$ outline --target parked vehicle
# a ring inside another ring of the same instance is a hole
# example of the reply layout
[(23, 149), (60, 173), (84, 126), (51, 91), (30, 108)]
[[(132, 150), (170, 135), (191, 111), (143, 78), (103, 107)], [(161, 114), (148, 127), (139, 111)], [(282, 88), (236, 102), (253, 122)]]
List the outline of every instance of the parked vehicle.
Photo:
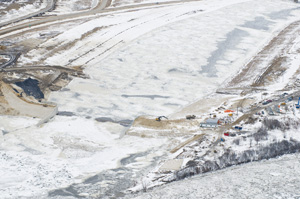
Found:
[(263, 101), (262, 104), (265, 105), (266, 105), (272, 102), (272, 100), (268, 99), (270, 100)]
[(291, 96), (287, 98), (287, 100), (288, 102), (293, 100), (293, 96)]

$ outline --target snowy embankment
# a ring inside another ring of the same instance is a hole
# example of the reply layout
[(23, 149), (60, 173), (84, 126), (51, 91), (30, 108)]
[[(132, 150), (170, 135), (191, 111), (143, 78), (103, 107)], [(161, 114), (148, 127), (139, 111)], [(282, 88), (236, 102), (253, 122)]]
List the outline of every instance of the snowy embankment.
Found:
[[(167, 180), (168, 182), (177, 180), (197, 174), (204, 173), (221, 169), (231, 166), (260, 160), (274, 158), (286, 154), (300, 152), (300, 139), (299, 126), (300, 122), (299, 118), (294, 119), (290, 118), (281, 121), (276, 119), (272, 120), (266, 119), (258, 130), (245, 135), (240, 138), (226, 139), (225, 143), (215, 148), (213, 152), (216, 153), (211, 157), (204, 157), (206, 156), (190, 158), (192, 159), (186, 163), (186, 167), (176, 172)], [(205, 154), (209, 156), (211, 154)], [(185, 156), (186, 154), (181, 155)]]
[(275, 159), (266, 160), (262, 160), (258, 162), (253, 162), (246, 164), (231, 167), (221, 170), (196, 176), (172, 183), (157, 187), (153, 190), (149, 189), (146, 193), (140, 193), (137, 195), (129, 195), (124, 198), (133, 199), (161, 199), (168, 198), (181, 199), (192, 198), (205, 199), (209, 198), (220, 199), (228, 199), (239, 198), (243, 199), (250, 198), (263, 199), (286, 198), (299, 198), (300, 181), (299, 177), (300, 173), (300, 154), (283, 155)]
[[(248, 114), (247, 112), (247, 117), (242, 113), (239, 114), (240, 118), (246, 118), (235, 125), (242, 126), (243, 131), (236, 128), (231, 128), (226, 131), (222, 130), (222, 127), (210, 131), (206, 131), (206, 134), (199, 139), (195, 140), (170, 156), (171, 159), (163, 160), (154, 170), (141, 180), (141, 184), (129, 190), (134, 192), (141, 190), (146, 190), (152, 187), (166, 183), (186, 178), (197, 174), (201, 174), (226, 168), (232, 166), (255, 161), (277, 157), (286, 154), (300, 152), (300, 135), (299, 131), (300, 119), (299, 109), (295, 109), (294, 100), (281, 107), (286, 110), (278, 109), (281, 112), (274, 115), (266, 115), (263, 108), (267, 109), (271, 107), (258, 108), (256, 113)], [(181, 161), (178, 168), (171, 166), (177, 162)], [(236, 112), (234, 118), (237, 120)], [(220, 133), (218, 137), (217, 132)]]

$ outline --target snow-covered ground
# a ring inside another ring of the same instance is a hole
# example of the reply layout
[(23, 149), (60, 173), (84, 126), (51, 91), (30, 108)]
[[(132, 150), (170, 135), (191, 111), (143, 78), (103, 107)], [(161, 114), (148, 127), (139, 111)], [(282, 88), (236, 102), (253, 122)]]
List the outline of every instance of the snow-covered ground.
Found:
[(55, 14), (63, 14), (75, 12), (79, 11), (88, 10), (95, 7), (98, 3), (98, 0), (83, 0), (73, 1), (63, 0), (59, 0), (56, 2), (56, 6), (54, 10), (48, 14), (54, 13)]
[[(115, 7), (120, 6), (136, 5), (139, 4), (152, 3), (156, 3), (156, 4), (169, 2), (169, 0), (155, 0), (157, 1), (149, 0), (112, 0), (111, 6)], [(180, 0), (176, 0), (173, 2), (180, 2)]]
[[(29, 3), (29, 4), (24, 1), (25, 3), (21, 6), (17, 8), (19, 9), (14, 9), (6, 10), (9, 5), (14, 2), (2, 3), (4, 4), (3, 7), (0, 7), (0, 11), (4, 12), (6, 14), (0, 15), (0, 22), (4, 22), (12, 19), (24, 16), (42, 9), (46, 7), (47, 5), (47, 1), (34, 1), (34, 3)], [(18, 3), (17, 1), (16, 3)]]
[[(87, 79), (75, 78), (67, 87), (58, 92), (53, 92), (48, 100), (58, 104), (59, 111), (73, 112), (74, 116), (57, 116), (49, 122), (40, 127), (36, 127), (37, 119), (1, 116), (0, 124), (2, 128), (0, 170), (5, 177), (1, 181), (0, 195), (5, 198), (28, 197), (47, 197), (48, 191), (65, 187), (74, 183), (82, 184), (88, 178), (103, 172), (126, 166), (126, 173), (149, 167), (158, 156), (164, 155), (167, 147), (167, 140), (159, 138), (147, 139), (123, 135), (127, 128), (117, 123), (96, 122), (96, 118), (107, 117), (116, 121), (131, 120), (140, 115), (168, 115), (193, 102), (213, 92), (225, 81), (231, 77), (264, 45), (281, 29), (299, 17), (300, 13), (297, 4), (287, 1), (232, 0), (226, 1), (214, 0), (204, 1), (185, 3), (156, 8), (91, 17), (86, 21), (75, 26), (62, 25), (54, 30), (62, 33), (57, 36), (47, 40), (20, 59), (25, 63), (45, 59), (45, 64), (54, 65), (85, 65), (85, 73), (91, 77)], [(107, 187), (111, 180), (100, 179), (94, 183), (99, 189)], [(77, 190), (76, 196), (87, 196), (93, 185), (83, 190)], [(133, 154), (141, 154), (126, 164), (121, 160)], [(39, 37), (38, 33), (28, 35), (28, 39), (35, 39)], [(89, 197), (104, 196), (102, 192)], [(49, 52), (52, 46), (58, 51)], [(52, 31), (51, 27), (44, 31)], [(133, 174), (132, 178), (140, 178)], [(25, 38), (23, 34), (21, 40)]]
[[(158, 9), (119, 14), (90, 21), (75, 27), (44, 43), (37, 49), (30, 52), (31, 58), (38, 60), (46, 56), (50, 53), (45, 49), (49, 46), (64, 47), (96, 27), (112, 25), (81, 40), (68, 50), (56, 53), (44, 61), (48, 64), (79, 65), (86, 64), (85, 73), (89, 75), (90, 79), (75, 79), (68, 85), (68, 90), (51, 94), (50, 100), (59, 104), (61, 110), (74, 112), (74, 107), (83, 107), (77, 113), (81, 115), (92, 115), (117, 119), (132, 119), (140, 115), (168, 115), (180, 108), (212, 92), (239, 70), (248, 59), (289, 21), (295, 20), (297, 15), (291, 13), (299, 11), (293, 9), (295, 5), (278, 1), (273, 3), (253, 1), (236, 3), (241, 1), (227, 1), (217, 5), (217, 1), (205, 1), (201, 3), (197, 2)], [(281, 10), (285, 11), (282, 17), (272, 18)], [(173, 22), (189, 17), (193, 17), (184, 21)], [(144, 32), (153, 31), (140, 37)], [(240, 12), (247, 8), (248, 12)], [(195, 88), (200, 91), (195, 93)]]
[(226, 169), (189, 178), (159, 187), (136, 196), (130, 195), (124, 198), (137, 199), (149, 199), (172, 198), (176, 199), (191, 198), (197, 198), (202, 199), (206, 198), (225, 199), (241, 198), (242, 199), (250, 198), (259, 199), (263, 198), (265, 199), (300, 198), (300, 181), (299, 174), (300, 164), (300, 158), (299, 154), (295, 154), (291, 155), (285, 155), (275, 159), (265, 160), (232, 167)]
[[(126, 166), (133, 169), (150, 165), (155, 157), (163, 155), (164, 149), (157, 151), (166, 140), (164, 139), (149, 139), (145, 140), (140, 138), (127, 136), (119, 139), (120, 128), (116, 125), (113, 131), (109, 131), (102, 125), (95, 121), (87, 119), (74, 117), (70, 119), (58, 116), (52, 121), (46, 124), (41, 129), (35, 126), (36, 120), (28, 118), (12, 118), (2, 116), (0, 123), (2, 130), (5, 129), (1, 138), (0, 164), (1, 168), (1, 184), (6, 184), (0, 188), (3, 198), (30, 197), (35, 196), (46, 197), (48, 190), (65, 187), (73, 183), (80, 183), (85, 179), (103, 171), (117, 168), (122, 166), (120, 160), (127, 157), (131, 154), (137, 154), (141, 152), (147, 152), (144, 158), (141, 158), (137, 161), (133, 160)], [(102, 179), (103, 186), (108, 182)], [(108, 127), (112, 128), (112, 124)]]

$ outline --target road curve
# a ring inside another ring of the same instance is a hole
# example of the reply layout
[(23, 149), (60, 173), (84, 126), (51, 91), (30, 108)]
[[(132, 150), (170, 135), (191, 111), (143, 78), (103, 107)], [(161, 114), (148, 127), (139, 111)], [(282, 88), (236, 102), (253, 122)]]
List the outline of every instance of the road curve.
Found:
[(39, 16), (45, 13), (46, 12), (53, 10), (55, 6), (56, 0), (49, 0), (46, 2), (48, 2), (47, 6), (44, 8), (40, 10), (24, 16), (20, 17), (4, 22), (0, 23), (0, 28), (7, 25), (18, 22), (23, 20), (28, 19), (32, 17)]
[(20, 55), (20, 53), (14, 54), (16, 53), (1, 53), (0, 55), (4, 55), (9, 57), (11, 59), (5, 63), (1, 64), (0, 65), (0, 69), (2, 69), (16, 62), (16, 61)]
[[(28, 22), (18, 25), (0, 30), (0, 35), (3, 35), (8, 33), (26, 28), (35, 26), (50, 22), (59, 21), (67, 19), (85, 16), (96, 14), (100, 12), (105, 8), (110, 5), (110, 4), (112, 0), (100, 0), (97, 6), (91, 10), (87, 11), (80, 12), (76, 13), (66, 14), (64, 15), (52, 16), (34, 21)], [(31, 14), (31, 17), (36, 16), (44, 12), (40, 11), (38, 11), (38, 13), (35, 13)], [(24, 20), (22, 19), (18, 19), (18, 21)], [(55, 0), (50, 0), (53, 1)], [(1, 23), (0, 26), (1, 28)]]
[(89, 16), (101, 13), (108, 13), (118, 11), (124, 11), (132, 9), (136, 9), (149, 7), (156, 6), (162, 6), (172, 4), (186, 3), (189, 2), (202, 1), (200, 0), (186, 0), (182, 2), (180, 1), (171, 1), (159, 3), (148, 3), (118, 7), (112, 8), (108, 8), (111, 4), (112, 0), (100, 0), (100, 1), (96, 7), (91, 10), (75, 13), (68, 14), (64, 15), (52, 16), (38, 20), (30, 22), (28, 22), (18, 25), (1, 30), (0, 31), (0, 36), (3, 35), (16, 31), (24, 29), (29, 27), (33, 28), (32, 27), (56, 21), (61, 22), (64, 20), (76, 18), (81, 17)]

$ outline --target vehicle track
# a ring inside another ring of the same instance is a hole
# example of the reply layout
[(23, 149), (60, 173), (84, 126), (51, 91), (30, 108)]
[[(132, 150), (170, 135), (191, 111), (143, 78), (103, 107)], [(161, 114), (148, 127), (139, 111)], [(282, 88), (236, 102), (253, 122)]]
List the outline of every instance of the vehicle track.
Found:
[[(46, 26), (47, 23), (63, 23), (63, 21), (69, 21), (84, 17), (93, 17), (93, 15), (102, 14), (100, 13), (106, 14), (108, 15), (117, 11), (122, 11), (126, 12), (131, 11), (136, 11), (140, 9), (144, 9), (156, 7), (161, 7), (167, 5), (175, 4), (179, 4), (198, 1), (202, 1), (200, 0), (185, 0), (184, 2), (172, 1), (165, 2), (157, 4), (158, 3), (150, 3), (134, 5), (119, 7), (113, 8), (109, 8), (110, 5), (112, 0), (101, 0), (99, 4), (96, 7), (89, 11), (84, 11), (84, 12), (68, 14), (55, 16), (49, 16), (45, 18), (21, 24), (15, 26), (0, 30), (0, 36), (10, 33), (12, 33), (15, 31), (19, 31), (23, 30), (22, 33), (29, 31), (33, 31), (36, 27), (41, 25)], [(29, 26), (30, 28), (29, 30), (25, 30), (22, 29), (27, 29)]]
[[(277, 69), (285, 60), (284, 54), (288, 53), (288, 52), (292, 46), (293, 42), (296, 38), (297, 32), (300, 28), (300, 21), (297, 21), (290, 24), (285, 28), (276, 36), (257, 54), (245, 65), (239, 74), (236, 75), (226, 86), (226, 88), (235, 87), (242, 87), (246, 85), (252, 87), (258, 87), (263, 86), (266, 78), (271, 72)], [(289, 38), (288, 35), (295, 35)], [(273, 54), (275, 56), (269, 56)], [(248, 84), (251, 82), (251, 85)]]
[(20, 55), (20, 53), (1, 53), (0, 55), (5, 55), (9, 57), (10, 57), (9, 61), (5, 62), (7, 63), (0, 64), (0, 69), (6, 68), (7, 67), (11, 65), (16, 62)]

